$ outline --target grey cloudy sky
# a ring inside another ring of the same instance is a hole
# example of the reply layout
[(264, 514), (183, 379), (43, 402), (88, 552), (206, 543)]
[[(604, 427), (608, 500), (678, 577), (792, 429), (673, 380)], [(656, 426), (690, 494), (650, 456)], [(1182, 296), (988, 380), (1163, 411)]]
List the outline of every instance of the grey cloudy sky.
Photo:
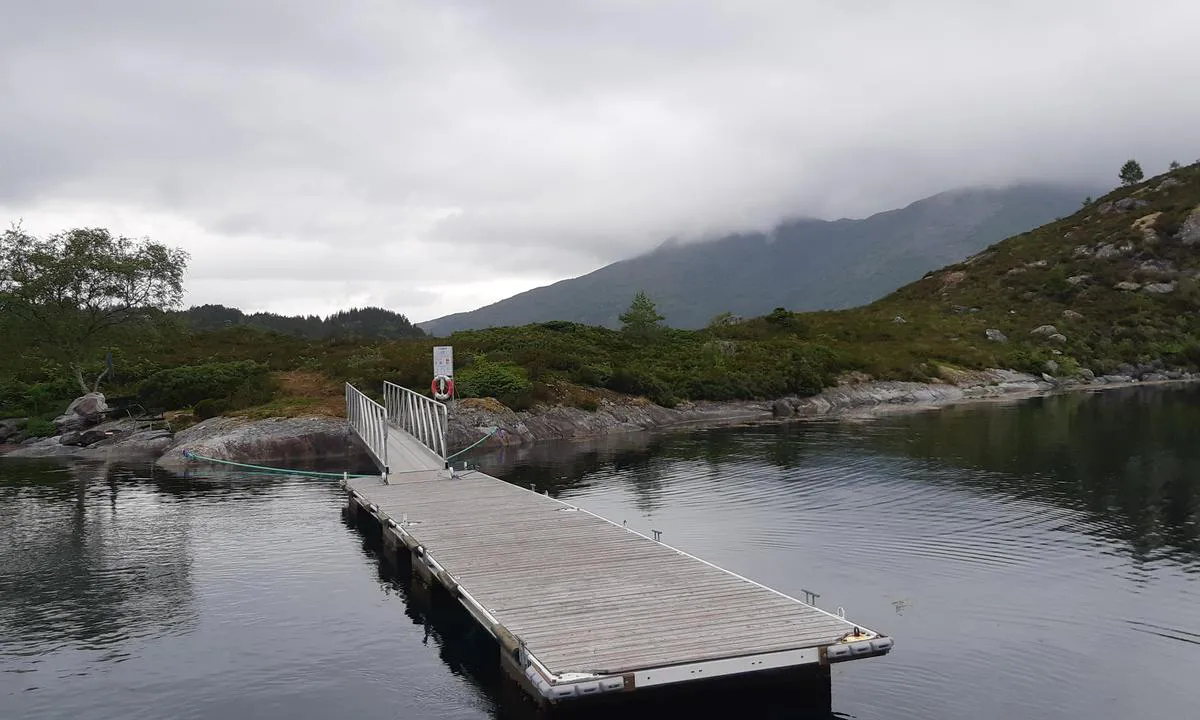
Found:
[(1195, 48), (1200, 6), (1196, 0), (1004, 0), (670, 1), (396, 0), (105, 0), (0, 0), (0, 220), (18, 220), (39, 235), (86, 223), (183, 246), (192, 253), (187, 300), (285, 312), (325, 313), (349, 305), (378, 304), (422, 320), (473, 307), (634, 254), (667, 239), (768, 227), (784, 216), (862, 216), (953, 187), (1026, 179), (1113, 180), (1121, 161), (1137, 156), (1150, 174), (1200, 155), (1200, 67)]

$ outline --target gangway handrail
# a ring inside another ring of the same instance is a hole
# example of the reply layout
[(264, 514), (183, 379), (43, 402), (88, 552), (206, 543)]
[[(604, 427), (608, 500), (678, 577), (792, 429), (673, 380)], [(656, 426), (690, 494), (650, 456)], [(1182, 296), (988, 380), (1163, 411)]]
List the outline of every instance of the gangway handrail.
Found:
[(448, 417), (448, 409), (446, 405), (402, 386), (389, 382), (384, 382), (384, 402), (388, 421), (410, 434), (444, 461), (446, 457), (446, 440)]
[(345, 386), (346, 407), (347, 417), (351, 428), (362, 441), (385, 477), (389, 474), (387, 452), (388, 439), (387, 412), (384, 407), (347, 382)]

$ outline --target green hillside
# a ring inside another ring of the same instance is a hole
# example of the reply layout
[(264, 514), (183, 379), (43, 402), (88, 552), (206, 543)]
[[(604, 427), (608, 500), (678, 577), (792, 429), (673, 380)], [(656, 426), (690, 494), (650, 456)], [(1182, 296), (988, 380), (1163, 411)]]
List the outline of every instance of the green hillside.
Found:
[[(999, 365), (1040, 371), (1048, 359), (1100, 373), (1115, 372), (1122, 366), (1161, 361), (1168, 365), (1193, 366), (1200, 361), (1200, 168), (1193, 165), (1113, 192), (1089, 204), (1071, 216), (991, 246), (966, 261), (940, 269), (873, 304), (846, 312), (814, 317), (816, 327), (836, 345), (890, 358), (891, 371), (899, 370), (898, 359), (906, 356), (915, 363), (944, 357), (969, 366)], [(987, 340), (987, 330), (999, 330), (1008, 341)]]

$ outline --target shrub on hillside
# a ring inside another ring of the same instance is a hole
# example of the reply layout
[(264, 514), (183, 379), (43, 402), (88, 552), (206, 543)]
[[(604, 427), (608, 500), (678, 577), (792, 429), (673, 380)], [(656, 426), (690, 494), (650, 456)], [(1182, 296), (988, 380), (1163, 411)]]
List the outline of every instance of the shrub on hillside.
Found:
[(0, 380), (0, 417), (5, 417), (9, 415), (17, 415), (24, 408), (27, 385), (16, 380)]
[(200, 401), (195, 404), (192, 411), (194, 416), (199, 420), (206, 420), (217, 416), (224, 412), (227, 408), (225, 401), (207, 398)]
[(667, 407), (674, 407), (679, 401), (669, 386), (654, 374), (644, 368), (630, 367), (623, 367), (614, 371), (605, 387), (618, 393), (643, 396), (655, 403)]
[(47, 413), (58, 413), (65, 409), (69, 402), (79, 395), (79, 389), (71, 380), (64, 377), (47, 382), (25, 383), (15, 379), (0, 380), (0, 417), (36, 415)]
[(269, 401), (275, 390), (265, 366), (251, 361), (238, 361), (184, 366), (157, 371), (140, 384), (139, 398), (145, 405), (170, 409), (189, 407), (206, 400), (224, 400), (229, 410)]
[(455, 376), (456, 394), (463, 397), (492, 397), (510, 406), (528, 404), (528, 396), (532, 389), (532, 384), (525, 369), (512, 363), (490, 361), (484, 356), (476, 356), (469, 366), (459, 371)]
[(1193, 369), (1200, 368), (1200, 341), (1191, 341), (1177, 352), (1174, 356), (1169, 358), (1173, 365), (1188, 367)]
[(609, 381), (612, 375), (612, 367), (602, 364), (589, 364), (579, 366), (575, 368), (568, 373), (568, 378), (573, 382), (584, 386), (597, 387), (604, 387)]

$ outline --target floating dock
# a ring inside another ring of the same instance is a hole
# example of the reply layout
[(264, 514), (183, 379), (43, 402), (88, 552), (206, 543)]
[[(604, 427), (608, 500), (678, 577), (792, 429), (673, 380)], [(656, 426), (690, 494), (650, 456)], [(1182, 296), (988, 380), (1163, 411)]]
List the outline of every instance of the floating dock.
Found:
[[(811, 668), (816, 672), (834, 663), (887, 654), (893, 647), (892, 639), (707, 562), (570, 504), (474, 471), (452, 471), (445, 466), (443, 430), (425, 438), (405, 428), (426, 421), (394, 410), (390, 407), (367, 412), (351, 407), (351, 422), (381, 468), (381, 477), (358, 477), (343, 481), (352, 513), (370, 515), (381, 527), (385, 552), (410, 552), (414, 578), (428, 585), (439, 584), (500, 644), (502, 664), (517, 683), (539, 703), (554, 704), (597, 696), (775, 670)], [(387, 431), (357, 428), (356, 417), (376, 417), (382, 413)], [(347, 386), (348, 403), (363, 403)]]

